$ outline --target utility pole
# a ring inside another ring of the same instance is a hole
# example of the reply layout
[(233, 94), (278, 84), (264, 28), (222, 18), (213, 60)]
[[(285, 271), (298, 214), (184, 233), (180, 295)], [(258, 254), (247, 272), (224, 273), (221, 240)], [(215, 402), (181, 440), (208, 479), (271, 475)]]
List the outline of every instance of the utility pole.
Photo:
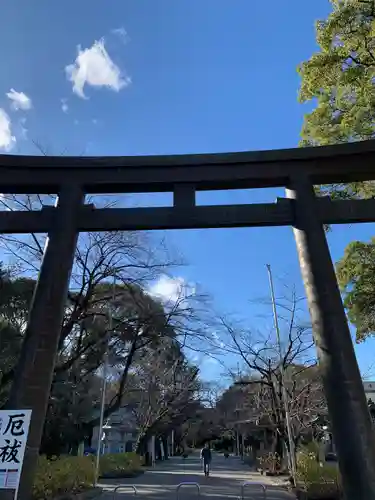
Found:
[(116, 279), (114, 275), (113, 279), (112, 292), (112, 302), (110, 305), (108, 319), (108, 331), (106, 337), (106, 349), (104, 358), (103, 371), (103, 378), (101, 396), (100, 417), (98, 433), (98, 439), (95, 464), (94, 481), (95, 486), (97, 485), (99, 477), (100, 469), (100, 458), (102, 445), (103, 425), (104, 421), (105, 403), (107, 382), (108, 370), (108, 347), (110, 336), (112, 332), (113, 326), (113, 307), (115, 296), (115, 291)]
[(280, 362), (280, 370), (282, 390), (282, 397), (285, 411), (285, 415), (289, 446), (289, 459), (291, 472), (293, 479), (296, 485), (296, 467), (294, 443), (291, 425), (289, 407), (286, 389), (285, 386), (285, 375), (283, 361), (281, 342), (279, 325), (276, 305), (271, 266), (267, 264), (267, 268), (269, 279), (271, 297), (273, 312), (275, 329), (276, 333), (278, 347)]

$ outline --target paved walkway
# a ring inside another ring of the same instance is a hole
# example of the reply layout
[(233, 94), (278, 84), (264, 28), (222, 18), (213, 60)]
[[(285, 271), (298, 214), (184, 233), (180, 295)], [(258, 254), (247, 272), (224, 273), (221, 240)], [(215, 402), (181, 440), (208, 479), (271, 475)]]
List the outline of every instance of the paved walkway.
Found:
[[(200, 496), (210, 500), (239, 499), (241, 495), (241, 486), (244, 481), (253, 481), (267, 484), (267, 500), (295, 500), (295, 498), (284, 490), (271, 484), (271, 478), (261, 476), (257, 473), (250, 471), (248, 466), (242, 464), (240, 459), (233, 457), (226, 459), (222, 456), (214, 454), (210, 475), (207, 479), (203, 474), (198, 452), (185, 459), (174, 457), (157, 465), (154, 469), (148, 470), (142, 475), (135, 479), (129, 480), (117, 480), (101, 482), (105, 492), (100, 500), (126, 500), (134, 495), (129, 485), (134, 485), (137, 490), (137, 500), (177, 500), (177, 486), (183, 482), (191, 482), (200, 484)], [(178, 500), (198, 500), (198, 493), (197, 488), (192, 486), (182, 486), (178, 495)], [(257, 485), (246, 486), (244, 499), (263, 500), (261, 487)], [(124, 488), (120, 490), (115, 499), (113, 497), (113, 489), (119, 484), (123, 484)]]

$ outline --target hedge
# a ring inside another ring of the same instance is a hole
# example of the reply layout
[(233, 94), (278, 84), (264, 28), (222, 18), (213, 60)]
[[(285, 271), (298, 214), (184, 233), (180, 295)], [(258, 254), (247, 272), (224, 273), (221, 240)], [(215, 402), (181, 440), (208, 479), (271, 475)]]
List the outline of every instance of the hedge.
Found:
[(139, 473), (142, 469), (141, 457), (135, 453), (122, 453), (120, 454), (111, 454), (105, 455), (101, 458), (100, 465), (100, 475), (103, 477), (110, 478), (131, 476)]
[[(72, 456), (63, 456), (49, 460), (44, 456), (39, 456), (32, 494), (34, 500), (48, 500), (68, 494), (80, 493), (93, 487), (94, 479), (94, 469), (95, 457), (91, 456), (84, 456), (80, 457)], [(121, 454), (109, 454), (101, 457), (100, 464), (100, 475), (106, 477), (123, 477), (127, 475), (136, 473), (141, 470), (141, 464), (140, 457), (133, 453), (123, 453)]]

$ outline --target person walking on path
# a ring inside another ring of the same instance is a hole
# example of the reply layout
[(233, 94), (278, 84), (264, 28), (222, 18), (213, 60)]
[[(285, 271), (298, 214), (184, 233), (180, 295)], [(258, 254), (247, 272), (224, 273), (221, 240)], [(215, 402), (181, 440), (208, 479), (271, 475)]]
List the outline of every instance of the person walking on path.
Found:
[(210, 465), (212, 457), (211, 451), (207, 442), (204, 447), (201, 451), (201, 458), (203, 461), (203, 467), (205, 476), (208, 476), (209, 474), (210, 469)]

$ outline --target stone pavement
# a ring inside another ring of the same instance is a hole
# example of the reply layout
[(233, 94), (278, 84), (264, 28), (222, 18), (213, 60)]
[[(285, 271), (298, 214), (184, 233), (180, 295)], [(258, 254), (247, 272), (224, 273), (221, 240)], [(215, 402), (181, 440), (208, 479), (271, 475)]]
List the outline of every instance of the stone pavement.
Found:
[[(191, 482), (200, 484), (200, 496), (209, 500), (239, 499), (241, 495), (241, 486), (244, 481), (261, 482), (267, 486), (267, 500), (295, 500), (295, 497), (281, 488), (272, 484), (272, 479), (250, 471), (249, 467), (243, 464), (240, 459), (233, 457), (226, 459), (222, 456), (214, 454), (211, 469), (210, 475), (207, 479), (203, 474), (199, 454), (196, 452), (185, 460), (180, 457), (174, 457), (162, 463), (158, 463), (154, 469), (150, 469), (137, 478), (129, 480), (111, 480), (103, 481), (99, 484), (103, 487), (103, 494), (100, 500), (126, 500), (134, 495), (129, 485), (134, 485), (137, 490), (137, 500), (178, 500), (198, 500), (199, 496), (196, 488), (192, 486), (182, 486), (177, 497), (177, 486), (183, 482)], [(246, 486), (244, 499), (264, 500), (261, 487), (257, 485)], [(115, 496), (113, 493), (113, 489), (120, 484), (125, 486)]]

